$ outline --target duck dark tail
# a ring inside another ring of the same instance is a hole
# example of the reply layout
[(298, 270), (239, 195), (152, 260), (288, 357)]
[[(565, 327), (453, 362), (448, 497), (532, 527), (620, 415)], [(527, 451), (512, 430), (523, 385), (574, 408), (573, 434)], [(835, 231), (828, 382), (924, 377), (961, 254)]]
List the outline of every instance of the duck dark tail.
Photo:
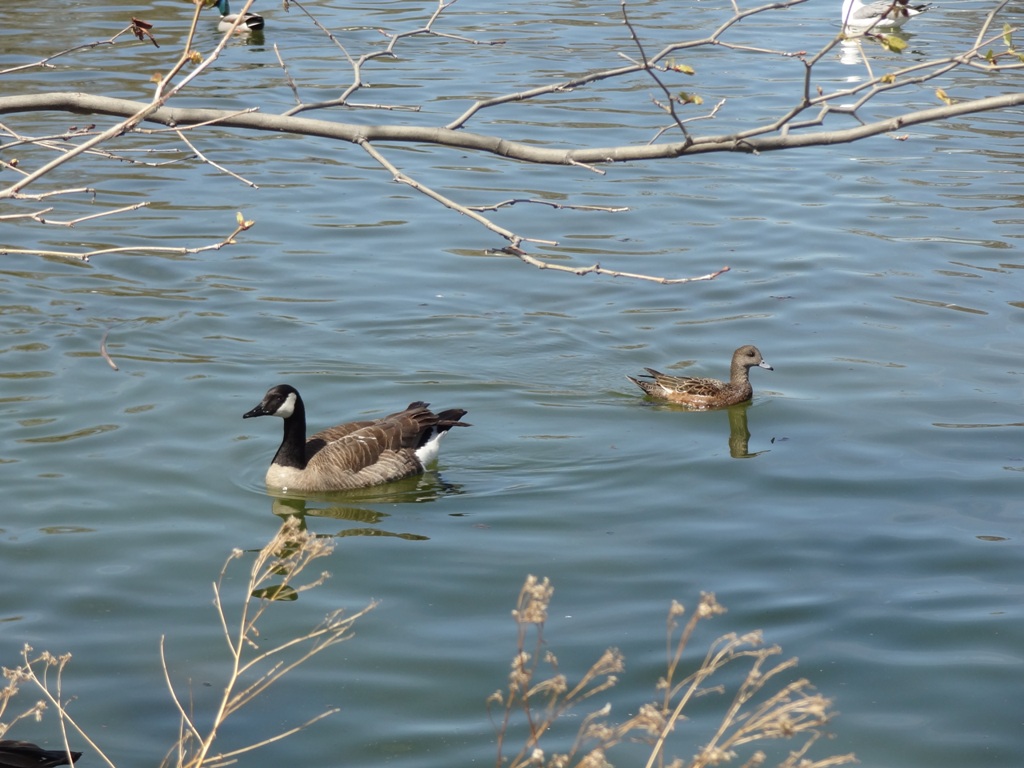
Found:
[(461, 419), (468, 411), (456, 408), (443, 411), (437, 414), (437, 424), (435, 428), (438, 433), (445, 432), (453, 427), (467, 427), (472, 425), (468, 423), (462, 422)]

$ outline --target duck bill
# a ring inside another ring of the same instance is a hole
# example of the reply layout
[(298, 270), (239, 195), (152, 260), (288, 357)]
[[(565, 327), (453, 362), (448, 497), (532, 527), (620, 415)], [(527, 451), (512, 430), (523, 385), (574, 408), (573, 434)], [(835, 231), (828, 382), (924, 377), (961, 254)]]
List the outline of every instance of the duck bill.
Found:
[(261, 416), (270, 415), (270, 414), (264, 407), (262, 403), (261, 403), (244, 414), (242, 418), (244, 419)]

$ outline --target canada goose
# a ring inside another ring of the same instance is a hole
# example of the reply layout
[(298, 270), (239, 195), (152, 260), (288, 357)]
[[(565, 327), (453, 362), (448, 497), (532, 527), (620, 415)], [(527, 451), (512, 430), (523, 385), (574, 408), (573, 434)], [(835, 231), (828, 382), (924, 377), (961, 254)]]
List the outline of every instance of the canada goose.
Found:
[(357, 421), (332, 427), (315, 434), (307, 440), (305, 411), (302, 399), (294, 387), (283, 383), (269, 389), (260, 404), (244, 414), (243, 418), (271, 415), (284, 419), (284, 437), (266, 475), (266, 485), (276, 489), (306, 492), (345, 490), (381, 484), (419, 474), (438, 456), (440, 438), (452, 427), (470, 425), (460, 421), (466, 410), (450, 409), (434, 415), (423, 401), (412, 402), (405, 410), (375, 420)]
[[(234, 26), (235, 22), (239, 15), (230, 12), (229, 0), (218, 0), (217, 7), (221, 14), (221, 18), (218, 24), (218, 30), (222, 32), (226, 32)], [(236, 28), (236, 33), (244, 33), (256, 30), (262, 30), (265, 25), (265, 21), (263, 17), (255, 13), (247, 12)]]
[[(24, 741), (0, 740), (0, 768), (50, 768), (54, 766), (71, 765), (66, 750), (45, 750), (34, 744)], [(70, 755), (73, 761), (77, 761), (83, 753), (72, 751)]]
[(774, 370), (762, 357), (756, 346), (746, 345), (735, 350), (732, 358), (730, 380), (725, 382), (710, 378), (688, 377), (677, 377), (665, 374), (650, 368), (645, 369), (653, 381), (642, 381), (630, 376), (626, 377), (650, 396), (702, 410), (732, 406), (751, 399), (754, 394), (749, 379), (749, 369), (754, 366)]

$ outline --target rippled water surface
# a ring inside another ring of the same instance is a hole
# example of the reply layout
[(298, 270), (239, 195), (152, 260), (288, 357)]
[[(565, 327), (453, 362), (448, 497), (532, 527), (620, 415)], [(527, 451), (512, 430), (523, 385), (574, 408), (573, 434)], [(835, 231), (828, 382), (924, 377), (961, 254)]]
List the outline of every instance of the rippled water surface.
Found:
[[(220, 241), (235, 227), (237, 211), (257, 223), (232, 246), (190, 254), (110, 253), (85, 264), (31, 254), (0, 256), (0, 476), (6, 501), (0, 511), (6, 583), (0, 606), (0, 665), (16, 665), (21, 645), (74, 654), (63, 684), (74, 716), (120, 766), (157, 764), (178, 732), (160, 665), (161, 636), (179, 693), (206, 717), (228, 669), (210, 587), (232, 549), (257, 550), (301, 502), (282, 507), (261, 482), (280, 435), (276, 420), (241, 421), (270, 385), (286, 381), (302, 389), (313, 428), (390, 412), (415, 399), (468, 410), (473, 427), (449, 436), (437, 473), (376, 492), (304, 504), (308, 529), (336, 538), (327, 585), (277, 609), (263, 630), (267, 642), (282, 640), (340, 605), (354, 611), (379, 598), (350, 641), (302, 667), (223, 731), (225, 749), (298, 725), (328, 707), (342, 708), (333, 718), (241, 760), (244, 765), (492, 765), (495, 751), (484, 699), (505, 682), (516, 634), (508, 613), (527, 573), (551, 577), (556, 591), (546, 635), (565, 672), (575, 678), (609, 645), (623, 649), (628, 668), (606, 700), (623, 719), (649, 698), (664, 667), (664, 618), (672, 598), (691, 607), (710, 590), (730, 611), (705, 628), (696, 650), (721, 633), (761, 628), (840, 711), (818, 753), (855, 751), (864, 766), (1019, 766), (1022, 739), (1021, 484), (1024, 480), (1021, 115), (1018, 109), (935, 123), (849, 145), (750, 155), (716, 155), (588, 169), (533, 166), (415, 144), (379, 147), (401, 170), (470, 206), (517, 198), (626, 209), (617, 213), (516, 206), (488, 214), (500, 225), (559, 246), (529, 248), (558, 263), (678, 277), (731, 269), (712, 282), (675, 285), (541, 271), (491, 252), (502, 240), (400, 184), (357, 147), (325, 140), (221, 130), (189, 137), (208, 159), (255, 183), (256, 189), (194, 158), (148, 168), (95, 156), (71, 165), (29, 190), (89, 185), (96, 194), (5, 204), (2, 214), (40, 210), (60, 221), (146, 200), (150, 207), (69, 227), (0, 219), (5, 246), (38, 251), (152, 245), (196, 248)], [(480, 3), (453, 4), (437, 30), (504, 46), (471, 45), (453, 38), (414, 38), (366, 68), (360, 104), (422, 105), (422, 112), (359, 109), (308, 115), (360, 123), (446, 124), (480, 98), (620, 65), (634, 53), (616, 2)], [(308, 100), (334, 97), (352, 78), (343, 55), (297, 10), (260, 2), (268, 23), (263, 39), (232, 44), (180, 104), (284, 111), (295, 102), (273, 47)], [(650, 80), (641, 77), (482, 112), (469, 129), (554, 147), (646, 141), (666, 123)], [(146, 10), (162, 48), (132, 43), (73, 53), (48, 70), (3, 75), (4, 94), (78, 89), (145, 100), (153, 73), (169, 69), (188, 28), (189, 4), (162, 0)], [(799, 59), (715, 51), (686, 56), (698, 75), (673, 84), (726, 103), (716, 120), (693, 123), (695, 133), (725, 133), (777, 114), (804, 77)], [(0, 69), (112, 34), (140, 10), (132, 2), (40, 3), (4, 7)], [(694, 413), (645, 401), (625, 377), (646, 367), (724, 377), (733, 348), (754, 342), (776, 370), (753, 370), (754, 403), (726, 412)], [(381, 47), (382, 34), (422, 27), (436, 5), (424, 2), (309, 4), (353, 56)], [(816, 50), (837, 32), (838, 4), (816, 2), (743, 24), (733, 40), (780, 50)], [(945, 55), (974, 30), (987, 4), (955, 1), (916, 19), (904, 57), (870, 51), (876, 70)], [(659, 1), (629, 6), (649, 50), (706, 33), (727, 14), (721, 3)], [(61, 114), (3, 115), (12, 131), (44, 136), (112, 118)], [(958, 98), (1019, 89), (1019, 76), (960, 73), (943, 87)], [(932, 85), (884, 96), (877, 114), (937, 105)], [(154, 147), (180, 158), (181, 140), (165, 133), (114, 142), (123, 159)], [(695, 711), (673, 752), (688, 758), (715, 721), (710, 709)], [(816, 71), (829, 89), (865, 74), (835, 52)], [(60, 740), (51, 716), (9, 734), (55, 745)], [(0, 156), (36, 168), (42, 151), (6, 146)], [(80, 25), (53, 25), (48, 14), (71, 5)], [(216, 41), (212, 10), (196, 41), (205, 51)], [(238, 603), (247, 555), (226, 582)], [(643, 754), (628, 746), (613, 764), (639, 764)], [(103, 335), (117, 372), (100, 356)]]

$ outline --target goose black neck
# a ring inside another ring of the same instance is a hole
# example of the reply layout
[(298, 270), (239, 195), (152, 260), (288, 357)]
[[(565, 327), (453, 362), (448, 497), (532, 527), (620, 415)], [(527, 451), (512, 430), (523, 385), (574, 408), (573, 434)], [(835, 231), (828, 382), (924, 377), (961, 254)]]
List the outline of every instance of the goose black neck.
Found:
[(293, 412), (289, 417), (284, 419), (284, 428), (283, 439), (273, 461), (274, 464), (299, 469), (304, 469), (307, 463), (306, 448), (306, 420), (303, 402), (296, 392), (296, 397)]

